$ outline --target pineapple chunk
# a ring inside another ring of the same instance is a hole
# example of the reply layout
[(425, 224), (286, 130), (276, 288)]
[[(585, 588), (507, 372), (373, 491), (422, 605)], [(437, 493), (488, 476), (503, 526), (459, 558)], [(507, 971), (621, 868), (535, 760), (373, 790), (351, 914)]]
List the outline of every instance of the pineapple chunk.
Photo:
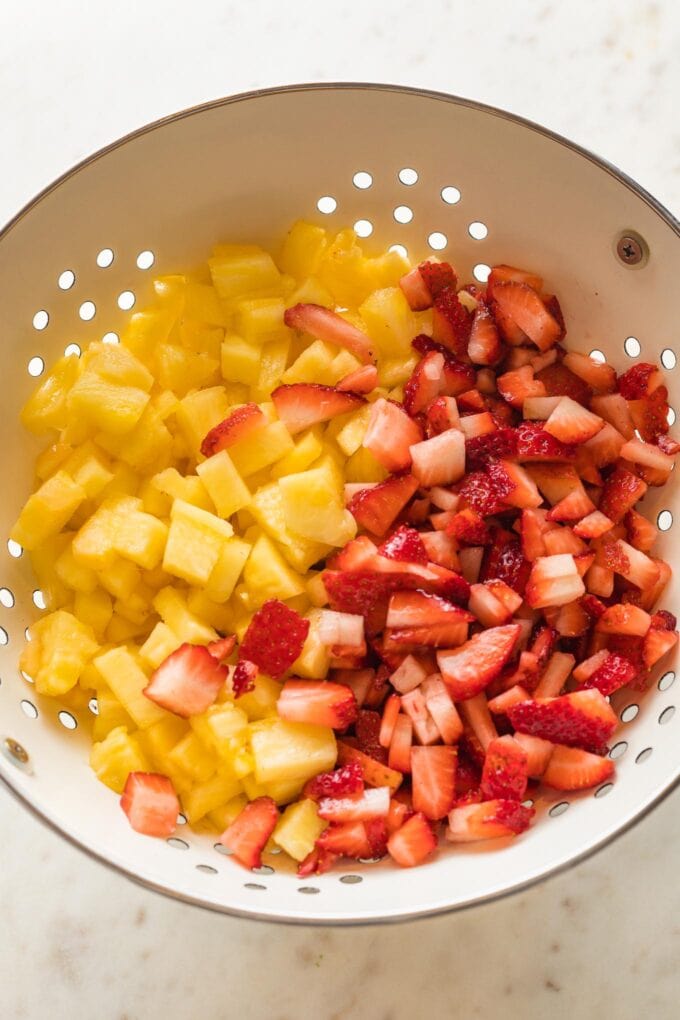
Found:
[(212, 600), (203, 589), (191, 589), (187, 596), (187, 604), (190, 611), (203, 621), (223, 633), (232, 631), (233, 613), (229, 606)]
[(218, 635), (214, 629), (201, 621), (189, 610), (181, 593), (172, 587), (168, 586), (160, 590), (153, 601), (153, 606), (165, 624), (176, 634), (180, 641), (195, 644), (207, 644), (217, 639)]
[(286, 524), (282, 494), (279, 486), (275, 482), (259, 488), (253, 498), (250, 510), (263, 531), (280, 544), (284, 556), (297, 571), (304, 572), (314, 563), (325, 557), (331, 547), (325, 544), (297, 536), (290, 532)]
[(310, 610), (305, 614), (310, 623), (310, 627), (301, 652), (298, 658), (291, 668), (294, 675), (306, 678), (314, 678), (321, 679), (325, 678), (330, 667), (330, 648), (321, 641), (319, 632), (320, 610)]
[(207, 492), (201, 478), (195, 475), (181, 476), (175, 467), (171, 467), (153, 476), (149, 483), (172, 500), (178, 499), (204, 510), (211, 512), (214, 510), (214, 505)]
[(285, 308), (283, 299), (279, 297), (273, 298), (257, 298), (238, 301), (235, 307), (235, 319), (237, 332), (248, 342), (261, 344), (268, 342), (288, 338), (290, 330), (284, 325), (283, 316)]
[(371, 291), (371, 280), (366, 270), (368, 261), (363, 254), (353, 230), (347, 229), (340, 232), (327, 248), (320, 262), (317, 274), (321, 282), (331, 293), (336, 304), (355, 308)]
[(128, 597), (124, 600), (118, 599), (114, 606), (114, 611), (121, 617), (136, 625), (144, 624), (149, 618), (152, 612), (151, 601), (154, 593), (141, 581), (138, 588)]
[(75, 687), (84, 668), (99, 649), (92, 630), (66, 610), (58, 610), (32, 624), (29, 629), (31, 638), (28, 655), (21, 660), (20, 667), (32, 677), (38, 694), (60, 696)]
[(336, 466), (328, 457), (318, 467), (282, 478), (277, 482), (280, 488), (286, 525), (292, 532), (305, 538), (333, 545), (342, 546), (356, 535), (356, 522), (350, 513), (345, 509), (342, 477)]
[(318, 427), (314, 427), (304, 432), (298, 437), (293, 450), (274, 465), (271, 469), (270, 474), (272, 478), (278, 479), (288, 474), (300, 472), (304, 470), (320, 457), (323, 451), (323, 445)]
[(279, 262), (282, 271), (292, 276), (297, 280), (301, 280), (313, 274), (317, 271), (321, 258), (328, 244), (327, 235), (325, 229), (299, 219), (292, 227), (288, 233), (284, 242)]
[(169, 713), (165, 713), (165, 718), (159, 720), (143, 731), (138, 732), (138, 738), (144, 752), (157, 768), (163, 769), (168, 754), (178, 743), (182, 739), (189, 734), (189, 727), (186, 721)]
[(101, 378), (100, 374), (90, 371), (84, 371), (69, 392), (67, 403), (70, 419), (90, 426), (110, 435), (119, 436), (131, 431), (137, 423), (149, 401), (149, 394), (140, 388), (115, 384)]
[(362, 363), (353, 355), (348, 350), (340, 350), (334, 358), (331, 368), (331, 372), (332, 384), (335, 384), (351, 373), (356, 371), (362, 367)]
[(163, 562), (163, 570), (192, 584), (203, 585), (207, 583), (214, 568), (218, 561), (224, 541), (233, 535), (233, 529), (231, 525), (212, 514), (179, 500), (174, 500), (171, 512), (171, 522)]
[(292, 307), (299, 303), (310, 303), (332, 308), (335, 303), (332, 295), (328, 289), (324, 286), (318, 278), (312, 276), (306, 279), (291, 293), (286, 302), (288, 307)]
[(293, 804), (290, 804), (279, 820), (272, 836), (273, 841), (293, 859), (299, 861), (303, 860), (314, 848), (315, 842), (328, 823), (319, 817), (316, 803), (310, 799), (305, 799)]
[(328, 604), (328, 595), (323, 582), (323, 571), (308, 576), (306, 584), (306, 591), (310, 601), (314, 607), (322, 608)]
[(241, 695), (238, 700), (238, 707), (244, 711), (251, 722), (267, 718), (276, 715), (276, 705), (282, 689), (282, 685), (264, 674), (258, 674), (253, 690)]
[(102, 491), (114, 478), (109, 462), (91, 441), (87, 441), (72, 452), (63, 464), (63, 470), (70, 474), (74, 481), (84, 489), (88, 500), (98, 496)]
[(280, 273), (269, 254), (254, 246), (220, 246), (208, 263), (213, 284), (218, 294), (223, 300), (230, 301), (249, 295), (276, 293), (281, 283)]
[(210, 357), (204, 353), (196, 353), (174, 344), (162, 344), (156, 350), (157, 379), (160, 385), (180, 397), (184, 396), (192, 388), (205, 386), (217, 382), (220, 364), (218, 360)]
[(163, 622), (158, 622), (153, 629), (144, 643), (139, 650), (139, 655), (148, 666), (155, 669), (174, 651), (179, 647), (182, 642), (175, 632)]
[(261, 346), (250, 342), (235, 334), (230, 334), (225, 337), (221, 347), (221, 369), (224, 379), (233, 383), (241, 383), (251, 387), (256, 384), (260, 374)]
[(209, 812), (208, 817), (210, 821), (215, 827), (216, 831), (221, 833), (232, 824), (245, 807), (247, 803), (247, 799), (242, 793), (232, 799), (228, 803)]
[(276, 598), (283, 600), (294, 597), (304, 592), (304, 579), (290, 568), (269, 538), (262, 534), (255, 543), (243, 571), (244, 581), (251, 595), (253, 605), (257, 607), (269, 599)]
[(214, 775), (218, 763), (216, 757), (207, 750), (194, 732), (190, 731), (169, 751), (165, 757), (171, 768), (184, 775), (193, 782), (203, 783)]
[(384, 359), (407, 359), (412, 355), (411, 340), (419, 332), (417, 319), (409, 306), (403, 293), (398, 286), (374, 291), (360, 306), (359, 312), (369, 335), (376, 345)]
[(73, 451), (73, 447), (66, 443), (60, 441), (45, 448), (37, 457), (35, 463), (35, 473), (37, 478), (44, 481), (57, 472)]
[[(147, 310), (133, 314), (124, 329), (121, 336), (121, 344), (145, 363), (151, 362), (157, 345), (166, 341), (171, 331), (179, 313), (179, 309), (166, 308), (161, 310)], [(159, 281), (155, 281), (154, 287), (159, 286)]]
[(55, 568), (55, 562), (67, 545), (70, 537), (68, 533), (62, 533), (49, 538), (29, 554), (30, 562), (39, 587), (43, 594), (48, 609), (53, 610), (67, 604), (72, 596), (72, 592), (62, 581), (57, 574)]
[(257, 383), (251, 390), (252, 399), (259, 401), (268, 398), (275, 387), (279, 385), (290, 355), (291, 340), (288, 338), (271, 341), (262, 346), (260, 370)]
[(224, 339), (224, 329), (210, 326), (185, 319), (180, 323), (178, 332), (180, 341), (185, 348), (197, 354), (204, 354), (219, 363), (221, 346)]
[(282, 421), (275, 421), (255, 430), (252, 434), (240, 439), (230, 447), (229, 454), (234, 466), (241, 476), (246, 477), (269, 466), (288, 454), (294, 449), (294, 443), (286, 426)]
[(68, 587), (78, 592), (90, 594), (98, 587), (98, 579), (95, 572), (79, 563), (73, 556), (72, 546), (69, 541), (54, 563), (55, 571), (60, 580)]
[(224, 602), (229, 599), (240, 577), (251, 551), (251, 545), (234, 536), (223, 543), (217, 560), (205, 587), (205, 593), (208, 597), (217, 602)]
[(117, 599), (128, 599), (139, 585), (141, 581), (141, 573), (138, 567), (131, 561), (118, 557), (112, 563), (98, 574), (101, 586)]
[(200, 446), (207, 433), (227, 416), (229, 404), (224, 388), (220, 386), (215, 386), (210, 388), (191, 393), (180, 401), (176, 411), (176, 420), (182, 434), (193, 457), (197, 457), (200, 451)]
[(346, 420), (335, 437), (336, 442), (346, 457), (351, 457), (362, 446), (372, 408), (370, 404), (366, 404), (356, 411)]
[(109, 732), (103, 741), (93, 744), (90, 754), (90, 765), (99, 780), (118, 794), (122, 793), (129, 774), (136, 771), (146, 772), (150, 771), (150, 765), (135, 734), (129, 734), (123, 726), (118, 726)]
[(214, 287), (209, 284), (187, 281), (185, 287), (185, 314), (187, 318), (197, 320), (202, 323), (215, 326), (225, 326), (227, 317), (219, 296)]
[(53, 428), (64, 429), (68, 423), (67, 402), (68, 393), (77, 379), (80, 368), (78, 357), (72, 355), (60, 358), (51, 370), (41, 381), (22, 409), (20, 417), (23, 425), (34, 434), (41, 435)]
[(302, 784), (312, 777), (333, 768), (338, 757), (334, 732), (328, 728), (299, 723), (291, 723), (274, 717), (252, 724), (250, 742), (255, 764), (255, 779), (257, 783), (266, 784), (270, 783), (295, 782)]
[(142, 484), (139, 490), (138, 495), (142, 502), (142, 508), (144, 512), (158, 518), (165, 518), (169, 517), (172, 500), (165, 494), (160, 491), (153, 483), (153, 479), (146, 479)]
[(148, 405), (134, 427), (123, 435), (99, 433), (95, 437), (100, 446), (113, 456), (118, 457), (135, 470), (141, 473), (147, 473), (165, 467), (171, 459), (173, 438), (154, 405)]
[(123, 645), (137, 639), (143, 640), (148, 634), (150, 627), (147, 622), (140, 624), (134, 623), (120, 615), (114, 611), (105, 632), (105, 643), (112, 645)]
[(73, 611), (75, 616), (83, 623), (91, 627), (100, 642), (112, 617), (113, 609), (111, 595), (101, 588), (97, 588), (91, 593), (76, 592), (74, 599)]
[(243, 481), (226, 450), (222, 450), (197, 466), (197, 473), (214, 504), (218, 515), (226, 519), (236, 512), (249, 504), (251, 497), (250, 491)]
[(134, 731), (134, 723), (128, 714), (112, 693), (105, 686), (97, 689), (97, 714), (94, 720), (92, 732), (93, 741), (103, 741), (111, 731), (119, 727), (123, 727), (129, 732)]
[(32, 550), (50, 537), (57, 534), (68, 521), (86, 496), (84, 489), (79, 485), (64, 471), (60, 470), (40, 486), (38, 490), (29, 497), (10, 533), (10, 537), (28, 550)]
[(113, 648), (94, 659), (94, 664), (110, 689), (140, 729), (144, 729), (167, 717), (167, 713), (143, 695), (143, 691), (148, 683), (148, 678), (132, 655), (123, 647)]
[(192, 717), (190, 721), (193, 730), (207, 749), (227, 760), (245, 745), (248, 737), (248, 715), (232, 702), (226, 701), (209, 707), (202, 715)]
[(135, 388), (148, 392), (154, 383), (154, 377), (140, 360), (136, 358), (132, 352), (123, 345), (114, 345), (101, 342), (93, 342), (87, 348), (82, 359), (84, 371), (96, 373), (101, 379), (119, 386)]
[(387, 470), (380, 464), (370, 450), (361, 446), (348, 460), (345, 466), (345, 478), (348, 483), (370, 482), (379, 482), (384, 480), (388, 474)]
[(282, 374), (282, 380), (285, 384), (308, 383), (318, 383), (332, 386), (340, 377), (333, 372), (333, 365), (337, 349), (332, 345), (318, 340), (305, 347), (290, 367)]
[[(390, 360), (383, 360), (379, 367), (379, 380), (382, 386), (387, 388), (398, 387), (407, 381), (410, 377), (417, 364), (417, 358), (402, 358), (404, 357)], [(395, 399), (390, 393), (390, 398)]]
[(193, 825), (206, 815), (231, 801), (242, 792), (242, 783), (229, 773), (218, 772), (216, 775), (204, 782), (194, 786), (189, 793), (184, 794), (182, 798), (182, 806), (188, 822)]

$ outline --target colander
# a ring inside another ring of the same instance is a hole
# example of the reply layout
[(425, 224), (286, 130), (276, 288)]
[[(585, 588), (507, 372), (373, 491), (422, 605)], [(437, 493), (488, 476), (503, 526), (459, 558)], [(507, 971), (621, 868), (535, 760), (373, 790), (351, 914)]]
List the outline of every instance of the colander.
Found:
[[(333, 229), (352, 224), (370, 249), (402, 244), (416, 260), (434, 251), (453, 261), (463, 279), (485, 280), (489, 265), (503, 261), (539, 269), (560, 298), (568, 320), (568, 344), (581, 351), (599, 351), (621, 372), (638, 358), (664, 363), (672, 407), (680, 401), (680, 383), (674, 350), (679, 340), (674, 300), (679, 268), (679, 224), (652, 197), (614, 168), (564, 139), (513, 115), (444, 94), (380, 85), (302, 85), (246, 94), (204, 105), (147, 126), (87, 159), (41, 193), (0, 234), (1, 375), (4, 405), (5, 496), (0, 507), (0, 535), (6, 537), (32, 485), (32, 462), (39, 446), (22, 431), (17, 414), (46, 364), (101, 337), (114, 343), (130, 309), (149, 299), (153, 272), (171, 272), (203, 261), (213, 243), (223, 240), (276, 244), (292, 221), (303, 216)], [(460, 908), (515, 891), (583, 858), (637, 822), (674, 787), (680, 775), (680, 746), (674, 666), (666, 660), (645, 697), (620, 691), (611, 701), (623, 722), (610, 752), (617, 764), (615, 781), (578, 795), (540, 794), (534, 827), (519, 839), (443, 849), (432, 862), (407, 872), (385, 861), (357, 863), (302, 882), (273, 854), (255, 875), (219, 853), (212, 838), (182, 828), (165, 842), (133, 833), (112, 793), (97, 781), (88, 766), (88, 720), (38, 696), (16, 666), (26, 627), (45, 606), (21, 549), (3, 539), (0, 559), (0, 776), (15, 795), (46, 823), (90, 854), (149, 887), (197, 905), (249, 917), (305, 923), (356, 923), (402, 919)], [(676, 472), (667, 486), (647, 494), (643, 511), (662, 528), (658, 554), (673, 563)], [(666, 608), (680, 610), (679, 573), (663, 597)]]

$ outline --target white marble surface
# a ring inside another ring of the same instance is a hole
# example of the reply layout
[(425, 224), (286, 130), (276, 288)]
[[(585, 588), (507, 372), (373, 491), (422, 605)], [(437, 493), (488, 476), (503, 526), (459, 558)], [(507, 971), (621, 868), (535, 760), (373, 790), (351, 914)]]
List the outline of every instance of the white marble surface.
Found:
[[(150, 894), (93, 863), (47, 831), (0, 791), (0, 1014), (3, 1018), (129, 1020), (201, 1018), (391, 1020), (424, 1016), (589, 1020), (594, 1016), (673, 1018), (679, 1014), (680, 891), (676, 877), (679, 793), (613, 847), (572, 871), (524, 894), (459, 915), (388, 928), (329, 930), (280, 928), (211, 915)], [(147, 120), (216, 96), (267, 85), (314, 80), (382, 80), (447, 90), (508, 108), (543, 123), (604, 155), (636, 178), (677, 213), (680, 202), (680, 130), (674, 108), (680, 88), (680, 9), (670, 0), (656, 3), (574, 0), (568, 4), (537, 0), (414, 3), (380, 0), (359, 4), (313, 0), (179, 3), (175, 0), (115, 3), (23, 1), (0, 9), (0, 121), (4, 141), (0, 172), (0, 221), (77, 159)]]

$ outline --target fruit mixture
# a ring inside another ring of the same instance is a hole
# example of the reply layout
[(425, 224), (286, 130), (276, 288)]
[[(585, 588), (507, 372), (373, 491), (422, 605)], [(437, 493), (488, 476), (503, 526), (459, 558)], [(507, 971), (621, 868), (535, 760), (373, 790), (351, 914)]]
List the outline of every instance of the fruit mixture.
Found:
[(93, 719), (91, 765), (98, 778), (118, 794), (132, 828), (148, 836), (169, 837), (181, 811), (194, 829), (211, 832), (245, 867), (258, 867), (264, 849), (278, 847), (297, 862), (300, 876), (327, 870), (340, 858), (390, 857), (401, 866), (418, 865), (436, 851), (439, 836), (454, 843), (517, 835), (530, 826), (539, 789), (580, 790), (607, 781), (615, 769), (606, 749), (619, 721), (608, 700), (621, 687), (644, 691), (653, 668), (678, 642), (674, 615), (655, 608), (672, 570), (652, 552), (658, 529), (635, 508), (649, 487), (666, 483), (680, 444), (668, 436), (667, 390), (657, 366), (636, 363), (621, 376), (608, 364), (562, 346), (566, 330), (559, 302), (536, 273), (498, 264), (485, 285), (461, 284), (452, 265), (432, 258), (413, 268), (397, 250), (366, 258), (350, 230), (330, 238), (322, 227), (298, 221), (276, 259), (256, 246), (220, 245), (201, 271), (157, 278), (153, 307), (131, 316), (119, 343), (92, 342), (81, 356), (63, 356), (43, 379), (21, 414), (25, 427), (48, 439), (36, 462), (36, 485), (10, 536), (27, 551), (50, 611), (33, 625), (19, 665), (38, 691)]

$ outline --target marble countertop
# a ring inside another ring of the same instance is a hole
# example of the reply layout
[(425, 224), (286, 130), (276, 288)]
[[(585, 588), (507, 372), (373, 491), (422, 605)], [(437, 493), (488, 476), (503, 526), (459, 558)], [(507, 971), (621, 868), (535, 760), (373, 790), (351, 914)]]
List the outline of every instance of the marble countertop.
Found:
[[(676, 1018), (679, 998), (680, 909), (676, 841), (680, 841), (680, 793), (674, 794), (641, 825), (610, 848), (571, 871), (516, 897), (460, 914), (400, 926), (345, 929), (284, 928), (212, 915), (149, 893), (94, 863), (38, 824), (1, 790), (0, 899), (0, 1012), (4, 1018), (128, 1020), (241, 1017), (245, 1020), (397, 1020), (428, 1015), (589, 1020), (594, 1016)], [(519, 112), (596, 151), (629, 173), (676, 213), (680, 207), (680, 130), (674, 106), (680, 87), (680, 11), (671, 0), (634, 4), (628, 0), (573, 0), (569, 5), (543, 0), (479, 0), (475, 5), (432, 0), (424, 7), (401, 0), (375, 0), (371, 3), (253, 0), (247, 5), (221, 0), (188, 6), (175, 0), (94, 4), (78, 0), (23, 0), (0, 13), (0, 119), (5, 139), (0, 177), (0, 222), (73, 162), (132, 128), (174, 110), (224, 94), (295, 80), (382, 80), (450, 91)]]

